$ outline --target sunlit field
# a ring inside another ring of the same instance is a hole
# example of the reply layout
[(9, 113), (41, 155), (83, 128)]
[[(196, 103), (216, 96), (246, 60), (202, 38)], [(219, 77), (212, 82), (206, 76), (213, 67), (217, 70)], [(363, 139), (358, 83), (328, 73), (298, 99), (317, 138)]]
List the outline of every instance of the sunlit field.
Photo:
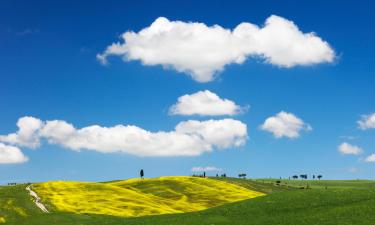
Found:
[(231, 184), (217, 180), (201, 178), (179, 176), (181, 177), (166, 177), (147, 179), (135, 179), (102, 183), (82, 182), (72, 182), (58, 181), (34, 184), (32, 187), (43, 200), (47, 208), (57, 211), (65, 212), (101, 214), (128, 217), (152, 215), (178, 213), (190, 212), (202, 210), (227, 203), (239, 201), (264, 195), (263, 193), (246, 189), (235, 184)]
[[(255, 180), (232, 178), (216, 178), (165, 177), (156, 179), (118, 181), (102, 183), (66, 182), (52, 182), (33, 184), (35, 190), (41, 197), (50, 213), (44, 213), (35, 205), (25, 189), (26, 185), (0, 187), (0, 223), (16, 225), (49, 225), (53, 224), (84, 225), (115, 225), (119, 224), (134, 225), (189, 225), (193, 224), (206, 225), (227, 225), (231, 224), (240, 225), (276, 224), (285, 225), (330, 225), (334, 224), (347, 225), (367, 225), (374, 224), (375, 218), (375, 200), (374, 181), (309, 181), (303, 180), (295, 181), (283, 180), (278, 184), (273, 179), (263, 179)], [(265, 193), (266, 195), (254, 198), (254, 193)], [(162, 215), (148, 215), (151, 211)], [(186, 206), (185, 211), (180, 210), (181, 205)], [(141, 203), (145, 204), (145, 208), (139, 208)], [(308, 182), (310, 188), (305, 188)], [(244, 198), (249, 198), (242, 201), (237, 201)], [(53, 202), (60, 202), (56, 206)], [(121, 210), (127, 214), (120, 214)], [(208, 208), (203, 210), (199, 207)], [(145, 214), (139, 212), (143, 210)]]

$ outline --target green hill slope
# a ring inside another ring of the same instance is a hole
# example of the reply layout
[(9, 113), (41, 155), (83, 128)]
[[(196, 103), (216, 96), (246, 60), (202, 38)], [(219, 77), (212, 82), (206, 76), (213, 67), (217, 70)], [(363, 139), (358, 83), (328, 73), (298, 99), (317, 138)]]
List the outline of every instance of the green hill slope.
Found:
[(16, 186), (0, 186), (0, 224), (5, 223), (11, 222), (15, 222), (21, 220), (29, 218), (35, 215), (42, 214), (39, 208), (36, 207), (31, 198), (25, 189), (27, 185), (18, 185)]
[[(53, 212), (49, 214), (42, 214), (38, 210), (27, 208), (32, 207), (25, 194), (18, 194), (24, 189), (17, 187), (8, 187), (7, 192), (7, 198), (19, 198), (13, 205), (19, 208), (23, 208), (28, 216), (19, 216), (14, 210), (10, 211), (0, 206), (0, 216), (5, 216), (8, 224), (27, 225), (48, 225), (53, 224), (66, 225), (115, 225), (119, 224), (134, 225), (230, 225), (260, 225), (267, 224), (290, 225), (367, 225), (374, 224), (375, 218), (375, 198), (374, 181), (336, 181), (312, 182), (312, 189), (297, 189), (285, 185), (300, 187), (298, 182), (286, 184), (284, 180), (282, 186), (276, 186), (273, 180), (261, 181), (229, 178), (220, 180), (238, 185), (269, 194), (262, 197), (226, 204), (205, 210), (194, 212), (130, 218), (93, 214), (78, 214), (66, 212)], [(0, 187), (0, 203), (5, 190)], [(123, 186), (124, 182), (112, 182), (116, 185)], [(133, 188), (137, 188), (137, 185), (129, 185)], [(9, 191), (9, 189), (17, 189), (18, 191)]]

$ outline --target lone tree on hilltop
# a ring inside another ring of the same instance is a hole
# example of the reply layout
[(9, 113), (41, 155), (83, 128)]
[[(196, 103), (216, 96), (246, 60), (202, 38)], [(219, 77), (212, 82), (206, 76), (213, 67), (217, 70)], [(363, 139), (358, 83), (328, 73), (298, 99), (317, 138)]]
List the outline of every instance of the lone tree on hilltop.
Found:
[(298, 175), (293, 175), (292, 178), (294, 179), (298, 179)]
[(317, 178), (320, 180), (323, 176), (322, 175), (318, 175)]
[(140, 171), (140, 176), (142, 180), (144, 176), (144, 172), (142, 168)]

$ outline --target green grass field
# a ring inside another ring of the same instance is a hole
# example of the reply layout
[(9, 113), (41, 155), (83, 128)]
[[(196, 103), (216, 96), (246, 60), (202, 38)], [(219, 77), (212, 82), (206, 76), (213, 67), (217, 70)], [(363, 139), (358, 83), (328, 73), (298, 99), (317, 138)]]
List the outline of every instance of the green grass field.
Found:
[(250, 180), (231, 178), (218, 178), (219, 180), (234, 184), (256, 191), (266, 193), (267, 195), (251, 199), (230, 203), (196, 212), (129, 218), (85, 213), (81, 214), (57, 211), (47, 214), (42, 213), (34, 206), (22, 185), (13, 187), (0, 187), (0, 216), (6, 220), (6, 224), (15, 224), (19, 225), (28, 224), (42, 225), (46, 224), (97, 225), (123, 224), (134, 225), (185, 225), (189, 224), (198, 225), (228, 225), (232, 224), (239, 225), (263, 224), (304, 225), (360, 225), (375, 224), (375, 181), (308, 181), (310, 189), (299, 189), (306, 186), (306, 181), (295, 181), (283, 180), (280, 186), (276, 185), (274, 179)]
[[(375, 189), (375, 183), (374, 181), (364, 180), (338, 180), (334, 181), (320, 180), (291, 180), (283, 179), (285, 180), (281, 180), (281, 185), (285, 187), (285, 186), (296, 187), (296, 188), (307, 187), (307, 186), (311, 188), (317, 189), (321, 188), (322, 189), (328, 188), (327, 189), (335, 188), (344, 189), (342, 188), (351, 189), (362, 189), (366, 190), (371, 189)], [(274, 183), (278, 180), (276, 179), (257, 179), (256, 181), (259, 183)]]

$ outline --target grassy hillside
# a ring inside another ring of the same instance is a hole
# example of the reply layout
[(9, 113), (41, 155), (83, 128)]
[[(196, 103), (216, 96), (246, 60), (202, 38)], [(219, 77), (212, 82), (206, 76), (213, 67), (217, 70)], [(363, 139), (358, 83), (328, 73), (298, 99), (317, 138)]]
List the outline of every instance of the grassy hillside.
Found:
[(24, 185), (18, 185), (16, 186), (0, 186), (0, 223), (9, 223), (17, 221), (17, 219), (26, 218), (32, 215), (43, 214), (38, 208), (36, 208), (30, 197), (25, 189), (27, 187)]
[[(360, 189), (364, 190), (371, 189), (375, 189), (375, 183), (374, 181), (366, 180), (338, 180), (334, 181), (324, 180), (294, 180), (282, 179), (281, 182), (281, 186), (286, 187), (292, 187), (296, 188), (307, 187), (317, 189), (317, 188), (326, 189), (344, 189), (342, 188), (349, 189)], [(275, 184), (275, 182), (279, 179), (257, 179), (256, 181), (257, 183), (270, 184)]]
[[(274, 184), (275, 180), (263, 180), (259, 181), (230, 178), (223, 178), (222, 181), (230, 182), (262, 192), (269, 193), (265, 196), (227, 204), (201, 211), (179, 214), (170, 214), (130, 218), (92, 214), (77, 214), (65, 212), (55, 212), (48, 214), (27, 210), (28, 216), (20, 217), (13, 213), (17, 218), (8, 224), (27, 225), (44, 225), (57, 224), (62, 225), (66, 224), (73, 225), (114, 225), (118, 224), (135, 225), (224, 225), (232, 224), (239, 225), (260, 225), (267, 224), (290, 225), (367, 225), (374, 224), (375, 218), (375, 191), (373, 187), (375, 182), (371, 181), (335, 181), (313, 182), (312, 189), (300, 189), (289, 186), (299, 187), (300, 183), (296, 181), (280, 186)], [(21, 200), (16, 201), (15, 206), (22, 208), (28, 205), (27, 196), (13, 191), (10, 196), (15, 195)], [(127, 182), (113, 182), (117, 186)], [(0, 189), (0, 196), (2, 196), (4, 189)], [(4, 212), (1, 203), (0, 212)], [(20, 187), (19, 192), (24, 191)], [(329, 186), (326, 190), (325, 186)]]
[(268, 194), (287, 191), (294, 190), (296, 190), (296, 187), (298, 187), (298, 185), (292, 186), (284, 185), (286, 184), (280, 185), (275, 185), (276, 180), (267, 180), (267, 183), (262, 180), (256, 181), (258, 180), (241, 179), (235, 178), (231, 178), (211, 177), (211, 179), (219, 180), (235, 184), (241, 186), (250, 190), (258, 191), (263, 193)]
[(210, 179), (191, 177), (184, 177), (166, 177), (147, 179), (135, 179), (120, 181), (102, 183), (82, 182), (50, 182), (34, 184), (32, 187), (42, 199), (46, 206), (53, 211), (65, 212), (82, 213), (100, 214), (129, 217), (134, 216), (139, 216), (189, 212), (201, 210), (231, 202), (243, 200), (264, 195), (264, 194), (241, 187), (237, 185)]
[[(367, 191), (359, 190), (341, 189), (333, 190), (312, 189), (314, 190), (300, 190), (284, 192), (280, 192), (262, 197), (222, 206), (195, 213), (147, 218), (142, 218), (143, 224), (151, 224), (160, 225), (164, 224), (175, 225), (187, 225), (191, 224), (210, 225), (210, 224), (221, 225), (233, 224), (240, 225), (256, 225), (271, 224), (294, 225), (321, 225), (325, 224), (330, 225), (338, 224), (343, 225), (366, 225), (374, 224), (375, 218), (375, 193), (372, 189)], [(139, 220), (133, 220), (126, 224), (141, 224)]]

